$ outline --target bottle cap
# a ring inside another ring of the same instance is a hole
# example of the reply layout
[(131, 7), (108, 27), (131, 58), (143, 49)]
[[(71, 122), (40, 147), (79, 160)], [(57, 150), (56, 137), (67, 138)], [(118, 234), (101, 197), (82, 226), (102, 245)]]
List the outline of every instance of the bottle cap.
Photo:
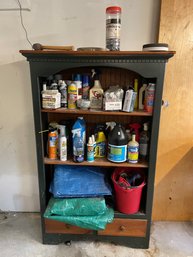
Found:
[(93, 144), (92, 139), (92, 137), (89, 137), (88, 144), (91, 145)]
[(47, 88), (46, 83), (43, 83), (43, 91), (46, 91)]
[(109, 6), (111, 7), (107, 7), (106, 10), (107, 13), (121, 13), (121, 7), (117, 6)]

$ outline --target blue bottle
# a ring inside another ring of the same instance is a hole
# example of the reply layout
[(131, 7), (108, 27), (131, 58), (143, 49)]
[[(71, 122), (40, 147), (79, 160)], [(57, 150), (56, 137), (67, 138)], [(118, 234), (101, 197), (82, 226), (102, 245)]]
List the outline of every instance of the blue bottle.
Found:
[(84, 144), (83, 140), (81, 136), (81, 132), (79, 131), (77, 131), (74, 136), (73, 143), (73, 158), (74, 162), (79, 162), (79, 163), (84, 161)]
[(89, 89), (90, 91), (89, 79), (88, 75), (83, 75), (82, 80), (82, 98), (88, 100), (89, 98)]

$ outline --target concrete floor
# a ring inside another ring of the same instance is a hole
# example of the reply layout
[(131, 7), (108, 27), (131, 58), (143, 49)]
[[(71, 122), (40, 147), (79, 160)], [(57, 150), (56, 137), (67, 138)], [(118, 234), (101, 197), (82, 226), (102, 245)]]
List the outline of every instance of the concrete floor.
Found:
[(72, 246), (67, 246), (63, 244), (57, 245), (43, 245), (41, 242), (40, 219), (39, 214), (25, 213), (9, 213), (4, 214), (0, 214), (0, 256), (5, 257), (171, 257), (193, 257), (193, 222), (156, 222), (152, 225), (150, 247), (148, 250), (133, 249), (121, 246), (116, 246), (108, 243), (82, 242), (72, 242)]

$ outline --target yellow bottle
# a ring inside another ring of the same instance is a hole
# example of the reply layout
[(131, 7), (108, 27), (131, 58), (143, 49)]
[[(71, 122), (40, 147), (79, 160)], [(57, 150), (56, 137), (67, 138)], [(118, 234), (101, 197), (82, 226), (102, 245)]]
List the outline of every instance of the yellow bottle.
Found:
[(134, 109), (138, 109), (138, 79), (134, 79), (134, 91), (137, 93), (135, 102)]
[(78, 94), (77, 86), (76, 84), (72, 82), (68, 87), (68, 109), (76, 109), (77, 107), (76, 103)]
[(136, 135), (135, 137), (135, 134), (132, 135), (132, 139), (128, 144), (128, 162), (131, 163), (136, 163), (138, 162), (139, 150), (139, 144), (135, 139)]

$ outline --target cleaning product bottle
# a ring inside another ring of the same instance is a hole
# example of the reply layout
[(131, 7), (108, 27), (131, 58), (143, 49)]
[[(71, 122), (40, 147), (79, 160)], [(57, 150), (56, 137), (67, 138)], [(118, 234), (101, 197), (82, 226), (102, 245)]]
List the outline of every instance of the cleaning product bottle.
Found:
[(131, 123), (133, 124), (129, 124), (130, 130), (131, 128), (131, 133), (136, 135), (136, 141), (139, 142), (140, 134), (139, 128), (140, 129), (141, 128), (141, 124), (137, 123)]
[(134, 109), (138, 109), (138, 79), (134, 79), (134, 92), (136, 92), (136, 96), (135, 100)]
[(82, 98), (88, 100), (89, 98), (89, 90), (90, 88), (89, 83), (89, 79), (88, 75), (83, 75), (82, 78)]
[(94, 79), (94, 85), (90, 90), (89, 95), (90, 103), (90, 107), (91, 109), (100, 110), (102, 109), (103, 99), (103, 90), (101, 86), (100, 82), (97, 78), (95, 81)]
[(89, 162), (93, 162), (94, 160), (94, 143), (92, 137), (93, 136), (89, 137), (89, 139), (87, 145), (87, 161)]
[(83, 139), (84, 144), (86, 144), (86, 125), (85, 121), (83, 117), (78, 117), (78, 121), (80, 122), (81, 126), (81, 135)]
[(82, 84), (81, 75), (80, 74), (76, 74), (74, 77), (74, 83), (76, 84), (77, 88), (77, 99), (81, 99), (82, 97)]
[(138, 101), (139, 110), (144, 110), (144, 105), (145, 95), (145, 91), (147, 87), (147, 84), (145, 80), (142, 86), (139, 91), (139, 103)]
[(74, 143), (75, 136), (78, 132), (78, 136), (79, 134), (83, 143), (83, 151), (85, 150), (86, 138), (86, 125), (84, 120), (83, 117), (78, 117), (74, 124), (72, 128), (73, 140), (73, 145)]
[(144, 110), (150, 113), (154, 112), (153, 111), (154, 100), (155, 92), (155, 84), (153, 83), (149, 83), (145, 91), (145, 101)]
[(94, 150), (94, 157), (96, 157), (96, 144), (95, 135), (94, 134), (90, 137), (92, 137), (93, 146)]
[(62, 161), (66, 161), (67, 159), (67, 139), (66, 137), (65, 126), (60, 126), (60, 130), (59, 145), (59, 152), (60, 160)]
[(75, 109), (77, 108), (76, 104), (78, 92), (77, 89), (77, 85), (73, 82), (71, 82), (68, 87), (68, 109)]
[(79, 129), (77, 132), (76, 130), (73, 140), (73, 158), (74, 162), (79, 162), (79, 163), (84, 161), (84, 144), (83, 140), (81, 136), (81, 132)]
[(116, 125), (116, 123), (114, 122), (106, 122), (106, 125), (105, 134), (107, 138), (110, 132), (111, 130), (112, 132), (112, 130)]
[(108, 139), (108, 160), (119, 163), (120, 162), (124, 162), (126, 161), (127, 151), (128, 138), (124, 128), (120, 125), (122, 124), (116, 124), (116, 125), (113, 129), (109, 134)]
[(148, 153), (149, 139), (148, 124), (149, 123), (144, 123), (143, 126), (143, 130), (140, 134), (139, 147), (139, 155), (140, 159), (144, 160), (147, 159)]
[(128, 144), (128, 162), (131, 163), (136, 163), (138, 162), (139, 150), (139, 144), (135, 139), (135, 134), (132, 135), (132, 139)]
[(43, 84), (43, 91), (41, 92), (42, 96), (42, 108), (47, 109), (56, 109), (61, 107), (61, 93), (56, 89), (51, 89), (47, 90), (47, 87), (45, 81)]
[(57, 159), (57, 155), (58, 143), (58, 133), (56, 128), (51, 128), (49, 129), (48, 138), (48, 157), (49, 159), (53, 159), (53, 160)]
[(59, 84), (59, 90), (61, 94), (61, 107), (62, 107), (66, 109), (67, 107), (67, 86), (65, 82), (63, 81), (65, 80), (61, 80), (61, 82)]
[(103, 131), (98, 131), (96, 140), (95, 155), (97, 157), (105, 157), (106, 155), (106, 139), (105, 135)]

